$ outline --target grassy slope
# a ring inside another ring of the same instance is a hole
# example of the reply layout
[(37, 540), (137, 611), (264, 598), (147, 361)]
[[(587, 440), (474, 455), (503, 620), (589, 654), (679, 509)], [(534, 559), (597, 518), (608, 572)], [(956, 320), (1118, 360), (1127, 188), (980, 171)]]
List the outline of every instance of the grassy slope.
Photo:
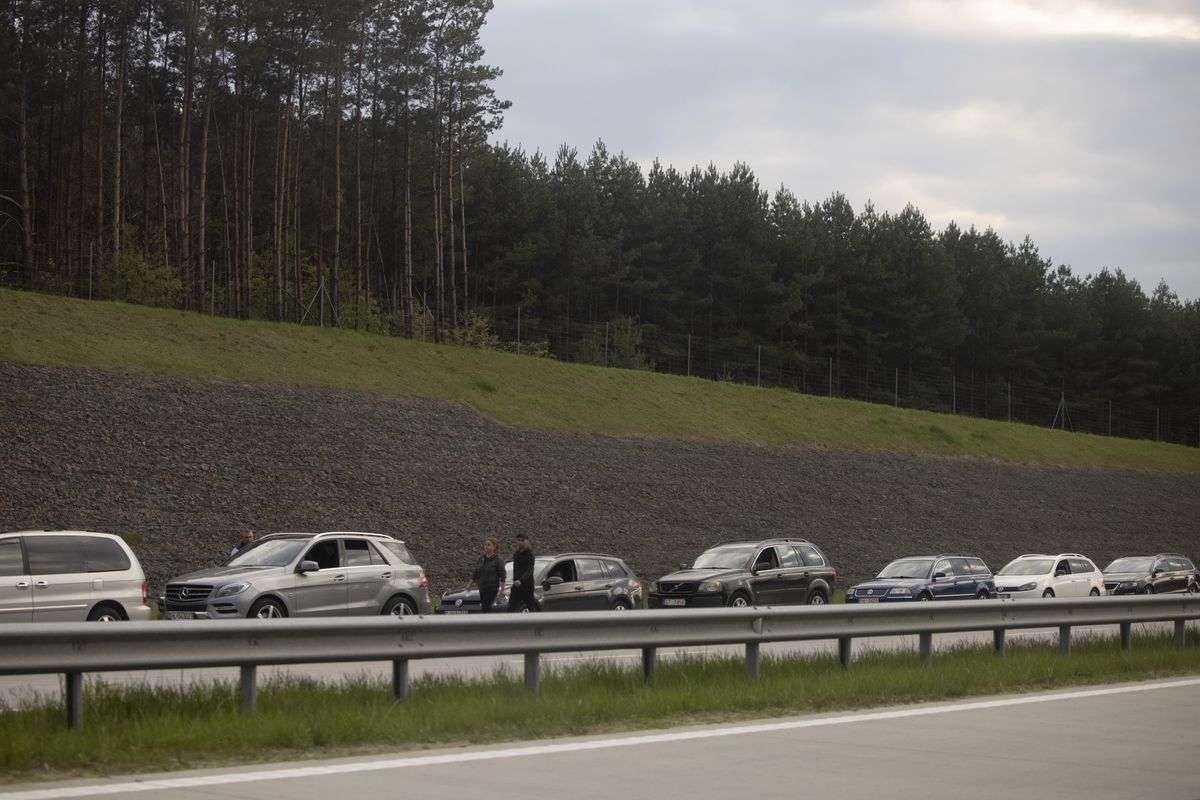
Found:
[(993, 422), (674, 376), (565, 364), (547, 360), (342, 331), (259, 322), (243, 322), (188, 313), (0, 290), (0, 361), (88, 367), (235, 381), (299, 384), (371, 392), (384, 395), (429, 397), (464, 402), (504, 424), (576, 432), (659, 436), (974, 457), (1026, 463), (1200, 473), (1200, 450), (1179, 446), (1058, 432), (1029, 426)]

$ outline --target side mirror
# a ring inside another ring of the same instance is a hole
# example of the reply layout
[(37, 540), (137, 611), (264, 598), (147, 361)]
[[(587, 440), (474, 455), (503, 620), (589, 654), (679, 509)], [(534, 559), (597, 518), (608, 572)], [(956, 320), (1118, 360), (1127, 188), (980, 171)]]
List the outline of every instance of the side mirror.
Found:
[(1152, 577), (1157, 577), (1164, 572), (1164, 570), (1155, 568), (1152, 572)]
[(681, 570), (685, 570), (690, 569), (690, 565), (686, 563), (680, 563), (679, 565), (679, 569)]
[(560, 585), (564, 582), (563, 578), (559, 576), (552, 576), (547, 578), (543, 581), (543, 585), (546, 589), (552, 586)]
[(300, 561), (297, 571), (301, 574), (305, 574), (311, 572), (316, 572), (321, 569), (316, 561), (308, 560)]
[(938, 572), (933, 575), (933, 580), (938, 580), (943, 579), (947, 577), (945, 572)]
[(1064, 569), (1056, 569), (1055, 573), (1055, 577), (1064, 576), (1070, 574)]

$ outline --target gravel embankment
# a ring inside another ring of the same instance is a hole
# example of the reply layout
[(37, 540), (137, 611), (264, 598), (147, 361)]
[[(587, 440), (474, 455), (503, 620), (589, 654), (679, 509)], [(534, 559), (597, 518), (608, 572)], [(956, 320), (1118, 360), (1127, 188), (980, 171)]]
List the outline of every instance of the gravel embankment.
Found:
[(435, 592), (461, 584), (483, 535), (498, 535), (509, 548), (516, 531), (528, 532), (538, 553), (577, 548), (621, 554), (643, 578), (654, 579), (716, 541), (784, 535), (806, 536), (821, 545), (840, 570), (839, 586), (865, 578), (897, 555), (939, 551), (977, 552), (995, 569), (1020, 552), (1080, 551), (1103, 564), (1130, 552), (1180, 551), (1200, 557), (1200, 476), (1013, 466), (985, 461), (732, 444), (576, 435), (506, 428), (456, 404), (295, 387), (233, 384), (109, 372), (0, 363), (0, 528), (82, 528), (130, 533), (155, 593), (170, 576), (222, 560), (244, 523), (257, 530), (364, 530), (390, 532), (406, 540), (427, 569)]

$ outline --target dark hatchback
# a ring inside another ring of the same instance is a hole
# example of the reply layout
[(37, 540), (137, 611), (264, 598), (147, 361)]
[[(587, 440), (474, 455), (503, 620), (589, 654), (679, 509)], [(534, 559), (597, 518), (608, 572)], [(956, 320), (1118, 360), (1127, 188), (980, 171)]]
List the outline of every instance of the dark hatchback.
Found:
[[(641, 581), (622, 559), (611, 555), (591, 553), (563, 553), (555, 555), (534, 557), (535, 595), (543, 611), (626, 610), (642, 608), (643, 592)], [(478, 590), (464, 588), (445, 592), (438, 603), (435, 613), (448, 614), (478, 613), (481, 609)], [(506, 594), (497, 597), (493, 605), (493, 611), (508, 611), (508, 598)], [(513, 565), (510, 560), (506, 565), (506, 587), (511, 587)]]
[(875, 579), (857, 584), (846, 591), (845, 603), (863, 603), (973, 599), (987, 599), (995, 595), (994, 575), (981, 558), (971, 556), (942, 554), (933, 556), (915, 556), (898, 559), (887, 565)]
[(1148, 594), (1178, 592), (1200, 593), (1200, 574), (1191, 560), (1179, 554), (1165, 553), (1152, 556), (1129, 556), (1116, 559), (1103, 570), (1105, 592), (1111, 595), (1134, 594)]
[(649, 595), (649, 608), (655, 608), (825, 604), (832, 598), (837, 572), (817, 546), (805, 539), (780, 538), (761, 541), (730, 542), (712, 547), (700, 555), (691, 567), (659, 578), (653, 585)]

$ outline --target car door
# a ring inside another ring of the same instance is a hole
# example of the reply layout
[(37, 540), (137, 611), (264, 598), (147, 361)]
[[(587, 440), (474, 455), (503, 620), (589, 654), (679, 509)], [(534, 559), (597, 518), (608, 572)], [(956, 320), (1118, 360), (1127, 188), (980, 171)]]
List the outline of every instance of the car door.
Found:
[(394, 570), (369, 540), (356, 538), (345, 538), (342, 542), (347, 588), (347, 613), (354, 616), (379, 615), (383, 605), (390, 597)]
[(753, 601), (755, 605), (777, 605), (781, 603), (783, 581), (777, 551), (774, 546), (767, 546), (758, 551), (752, 563), (752, 573), (748, 579), (753, 595)]
[(1050, 587), (1057, 597), (1068, 597), (1077, 596), (1077, 591), (1074, 585), (1074, 580), (1071, 574), (1071, 570), (1067, 559), (1063, 558), (1056, 562), (1050, 583)]
[(32, 580), (26, 569), (21, 538), (14, 537), (0, 540), (0, 624), (7, 622), (32, 622), (33, 594)]
[(930, 575), (931, 580), (930, 591), (935, 600), (954, 599), (959, 591), (956, 581), (959, 576), (951, 559), (943, 558), (936, 561)]
[(575, 560), (568, 558), (556, 561), (546, 573), (543, 579), (543, 594), (542, 599), (543, 609), (547, 611), (564, 611), (581, 610), (583, 587), (578, 581)]
[(348, 587), (346, 570), (343, 565), (339, 539), (329, 538), (312, 544), (302, 557), (301, 561), (315, 561), (319, 570), (296, 574), (294, 581), (294, 607), (290, 612), (297, 616), (316, 617), (347, 615)]
[(609, 606), (609, 591), (612, 584), (600, 560), (595, 558), (580, 558), (575, 560), (581, 590), (578, 594), (578, 610), (607, 610)]
[(966, 558), (951, 558), (950, 561), (955, 573), (953, 599), (973, 599), (976, 593), (979, 578)]
[(1174, 592), (1186, 590), (1187, 577), (1182, 563), (1179, 559), (1173, 558), (1166, 559), (1164, 576), (1167, 580), (1165, 582), (1165, 591)]
[(811, 579), (811, 571), (804, 563), (800, 553), (793, 545), (782, 545), (775, 548), (780, 561), (780, 590), (777, 602), (781, 604), (800, 605), (806, 602)]
[(1089, 596), (1093, 588), (1099, 583), (1099, 591), (1103, 594), (1103, 584), (1102, 579), (1098, 581), (1099, 573), (1095, 566), (1088, 559), (1072, 558), (1069, 560), (1073, 579), (1072, 586), (1074, 590), (1074, 596), (1085, 597)]
[(33, 588), (33, 609), (32, 618), (33, 622), (80, 621), (86, 620), (91, 601), (92, 576), (87, 573), (83, 544), (77, 536), (55, 534), (25, 535), (25, 546)]

